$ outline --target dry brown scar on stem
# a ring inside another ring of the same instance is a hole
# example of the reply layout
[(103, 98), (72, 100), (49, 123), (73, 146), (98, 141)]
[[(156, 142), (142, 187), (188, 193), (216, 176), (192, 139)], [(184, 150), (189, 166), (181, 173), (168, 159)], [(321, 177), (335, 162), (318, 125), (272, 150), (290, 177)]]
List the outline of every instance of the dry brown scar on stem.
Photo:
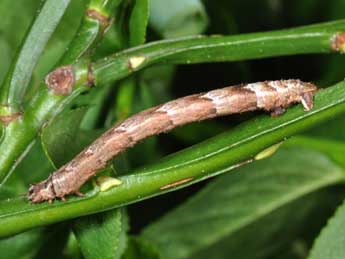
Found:
[(186, 178), (172, 183), (165, 185), (161, 187), (160, 186), (160, 190), (164, 190), (172, 188), (185, 183), (189, 182), (195, 178), (191, 177), (190, 178)]
[(58, 95), (62, 95), (66, 96), (70, 94), (73, 90), (73, 86), (75, 81), (75, 78), (73, 69), (72, 65), (67, 65), (58, 68), (48, 74), (45, 79), (45, 82), (50, 90), (55, 94)]
[[(295, 103), (301, 103), (306, 111), (311, 110), (313, 103), (313, 97), (317, 89), (316, 85), (298, 80), (280, 80), (278, 81), (268, 81), (232, 86), (214, 90), (204, 93), (196, 94), (180, 98), (148, 109), (132, 116), (108, 130), (73, 159), (55, 172), (47, 179), (30, 187), (28, 197), (31, 202), (36, 203), (57, 198), (63, 198), (67, 195), (77, 193), (80, 187), (100, 170), (106, 166), (108, 161), (145, 138), (165, 132), (188, 123), (204, 120), (216, 117), (256, 110), (263, 110), (280, 114), (286, 108)], [(191, 179), (187, 178), (167, 185), (160, 188), (170, 188)]]
[(345, 32), (340, 32), (342, 33), (337, 33), (332, 39), (331, 44), (331, 48), (336, 51), (343, 53), (345, 53)]
[(110, 24), (109, 17), (106, 17), (108, 16), (102, 14), (98, 11), (94, 9), (88, 9), (86, 12), (86, 16), (87, 16), (98, 21), (101, 25), (102, 29), (102, 33), (107, 29)]
[(21, 112), (18, 112), (14, 113), (10, 115), (0, 115), (0, 122), (3, 123), (4, 126), (6, 126), (12, 122), (17, 120), (22, 114)]
[(95, 78), (93, 70), (93, 66), (91, 62), (88, 66), (87, 79), (87, 85), (89, 86), (93, 86), (95, 82)]

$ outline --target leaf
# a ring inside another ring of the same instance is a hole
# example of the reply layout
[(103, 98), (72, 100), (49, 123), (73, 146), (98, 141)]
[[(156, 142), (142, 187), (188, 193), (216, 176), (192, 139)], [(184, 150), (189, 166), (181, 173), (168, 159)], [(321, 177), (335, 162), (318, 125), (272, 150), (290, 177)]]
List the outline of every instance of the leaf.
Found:
[(66, 246), (70, 232), (69, 224), (60, 223), (46, 228), (42, 231), (41, 238), (41, 242), (36, 247), (37, 251), (34, 258), (41, 258), (58, 259), (63, 258), (64, 247)]
[(20, 103), (23, 98), (30, 81), (34, 68), (49, 39), (54, 31), (70, 2), (70, 0), (63, 0), (59, 1), (51, 0), (47, 0), (44, 4), (39, 14), (32, 25), (28, 34), (9, 73), (2, 89), (3, 93), (7, 90), (3, 89), (8, 87), (7, 92), (8, 103)]
[(118, 121), (122, 121), (128, 117), (133, 113), (132, 108), (133, 103), (136, 90), (136, 83), (134, 78), (132, 76), (121, 81), (118, 87), (118, 91), (116, 96), (116, 100), (114, 100), (114, 106), (112, 112), (108, 115), (107, 122), (107, 126), (111, 127), (114, 122), (115, 121), (120, 122)]
[(326, 122), (322, 124), (318, 127), (312, 129), (307, 132), (308, 135), (319, 137), (336, 140), (343, 141), (345, 141), (345, 133), (342, 127), (339, 127), (339, 123), (340, 124), (344, 121), (345, 117), (345, 115), (341, 115), (343, 116), (331, 117)]
[[(17, 233), (35, 227), (54, 223), (84, 215), (91, 214), (115, 208), (185, 187), (189, 185), (223, 173), (240, 166), (261, 151), (281, 141), (294, 134), (334, 116), (344, 112), (345, 83), (343, 82), (321, 91), (315, 96), (314, 107), (310, 112), (305, 112), (300, 105), (289, 108), (285, 114), (277, 118), (272, 119), (267, 115), (258, 117), (226, 132), (192, 147), (166, 157), (154, 164), (119, 177), (123, 184), (107, 191), (101, 192), (96, 187), (81, 198), (71, 197), (65, 202), (56, 201), (52, 204), (45, 203), (32, 205), (25, 198), (16, 198), (0, 201), (0, 236), (5, 236)], [(338, 181), (343, 181), (339, 177)]]
[[(284, 225), (289, 225), (289, 231), (293, 232), (293, 218), (298, 222), (310, 212), (310, 207), (303, 205), (312, 203), (301, 202), (288, 210), (279, 210), (298, 199), (319, 189), (344, 179), (344, 171), (331, 161), (324, 155), (314, 151), (294, 147), (296, 148), (281, 149), (277, 154), (270, 158), (242, 168), (236, 172), (222, 176), (214, 180), (203, 190), (181, 206), (169, 213), (164, 217), (146, 228), (141, 236), (152, 242), (166, 258), (228, 258), (229, 254), (236, 255), (236, 258), (265, 258), (269, 252), (280, 246), (284, 236), (278, 237), (279, 242), (273, 242)], [(253, 238), (253, 230), (257, 236), (261, 238)], [(266, 253), (262, 250), (265, 246)]]
[(41, 230), (33, 230), (1, 240), (0, 239), (1, 258), (7, 258), (26, 259), (33, 258), (37, 251), (39, 247), (41, 242), (43, 242), (41, 234), (42, 234)]
[(50, 172), (52, 172), (54, 168), (51, 163), (48, 159), (39, 141), (36, 141), (31, 149), (28, 154), (18, 166), (10, 177), (6, 185), (6, 187), (12, 188), (16, 194), (22, 194), (26, 193), (29, 184), (36, 182), (48, 176)]
[(129, 243), (124, 255), (123, 254), (122, 259), (139, 259), (137, 258), (144, 259), (163, 259), (157, 250), (149, 243), (145, 240), (138, 237), (132, 237), (129, 239)]
[(126, 214), (123, 209), (117, 209), (91, 216), (80, 218), (76, 221), (73, 228), (84, 258), (89, 259), (108, 259), (120, 258), (126, 248), (128, 224)]
[(145, 43), (146, 37), (146, 33), (149, 17), (149, 0), (135, 0), (135, 2), (131, 15), (129, 23), (129, 44), (130, 46), (134, 46), (139, 45)]
[(80, 141), (76, 139), (79, 132), (79, 126), (83, 117), (85, 113), (85, 109), (81, 108), (65, 112), (60, 115), (49, 125), (43, 129), (41, 137), (42, 143), (43, 148), (47, 156), (50, 160), (53, 166), (57, 168), (61, 166), (67, 162), (77, 154), (81, 149), (81, 145)]
[(159, 32), (163, 37), (168, 38), (172, 38), (182, 36), (193, 35), (198, 34), (204, 31), (206, 27), (208, 22), (207, 15), (205, 11), (204, 7), (201, 1), (197, 0), (177, 0), (173, 1), (165, 0), (151, 0), (150, 5), (150, 14), (151, 12), (150, 22), (151, 26)]
[(344, 244), (345, 240), (345, 230), (344, 226), (345, 216), (345, 203), (343, 203), (337, 210), (335, 214), (329, 221), (326, 226), (322, 229), (320, 236), (316, 240), (314, 244), (308, 257), (310, 259), (316, 259), (320, 258), (321, 259), (325, 258), (330, 259), (339, 259), (344, 258), (345, 250)]
[[(88, 1), (82, 0), (72, 0), (69, 5), (64, 14), (59, 24), (49, 40), (44, 51), (41, 56), (35, 68), (34, 73), (34, 82), (35, 86), (39, 87), (39, 85), (44, 78), (57, 64), (62, 56), (66, 53), (71, 53), (71, 47), (70, 45), (77, 33), (81, 33), (79, 30), (81, 21), (84, 16), (85, 12), (85, 8)], [(90, 34), (94, 33), (89, 27)], [(79, 34), (79, 40), (82, 35)], [(31, 88), (30, 88), (30, 90), (36, 90)], [(69, 61), (74, 62), (75, 60)], [(76, 54), (75, 52), (72, 54)]]
[[(0, 25), (1, 39), (7, 43), (9, 49), (9, 53), (2, 52), (0, 53), (5, 53), (5, 56), (9, 55), (11, 57), (13, 56), (14, 52), (19, 46), (21, 41), (31, 24), (36, 11), (42, 3), (40, 1), (32, 0), (22, 1), (2, 0), (0, 3), (0, 16), (2, 19)], [(7, 65), (5, 61), (0, 63), (1, 70), (9, 66), (8, 62)], [(21, 9), (21, 19), (18, 19), (18, 10)]]
[(7, 71), (11, 61), (11, 49), (9, 45), (6, 40), (2, 38), (1, 40), (0, 38), (0, 53), (2, 53), (2, 61), (0, 64), (0, 82), (2, 82), (4, 75), (5, 77), (6, 71)]

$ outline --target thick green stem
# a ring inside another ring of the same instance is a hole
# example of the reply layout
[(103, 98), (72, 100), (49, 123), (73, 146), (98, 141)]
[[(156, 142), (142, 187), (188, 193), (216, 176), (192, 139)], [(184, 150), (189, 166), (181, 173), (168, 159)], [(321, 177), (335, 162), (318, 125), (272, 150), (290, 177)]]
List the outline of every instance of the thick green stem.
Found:
[(123, 184), (101, 192), (98, 187), (87, 193), (85, 197), (80, 198), (72, 197), (67, 202), (56, 201), (52, 204), (45, 203), (39, 204), (30, 204), (25, 197), (0, 201), (0, 236), (3, 237), (24, 231), (34, 227), (41, 226), (85, 215), (99, 212), (119, 207), (181, 188), (231, 170), (241, 165), (247, 161), (251, 161), (256, 154), (270, 146), (285, 139), (290, 136), (326, 120), (345, 111), (345, 81), (321, 91), (315, 96), (315, 106), (310, 112), (306, 112), (299, 106), (291, 107), (286, 114), (277, 118), (271, 118), (267, 116), (262, 116), (246, 123), (230, 131), (215, 137), (188, 149), (169, 156), (157, 163), (119, 178)]
[[(242, 60), (266, 57), (313, 53), (327, 53), (332, 51), (332, 41), (338, 32), (345, 30), (345, 19), (336, 22), (326, 23), (287, 30), (222, 37), (220, 36), (202, 37), (163, 41), (148, 44), (116, 54), (93, 64), (93, 68), (96, 85), (101, 85), (119, 80), (135, 71), (156, 63), (181, 63), (185, 64), (201, 62)], [(4, 184), (4, 179), (14, 167), (15, 163), (23, 154), (29, 145), (35, 138), (41, 126), (52, 118), (58, 111), (62, 109), (74, 98), (78, 96), (79, 92), (75, 92), (70, 96), (57, 99), (46, 93), (46, 89), (42, 87), (22, 118), (21, 127), (13, 125), (5, 135), (1, 144), (0, 149), (5, 151), (0, 153), (0, 182)], [(78, 74), (78, 67), (74, 68)]]

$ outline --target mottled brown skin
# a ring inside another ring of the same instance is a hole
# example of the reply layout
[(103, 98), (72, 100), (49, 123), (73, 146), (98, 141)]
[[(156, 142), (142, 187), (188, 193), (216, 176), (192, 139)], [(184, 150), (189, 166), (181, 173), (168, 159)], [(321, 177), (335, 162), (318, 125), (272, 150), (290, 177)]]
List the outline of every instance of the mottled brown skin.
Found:
[(302, 103), (306, 111), (311, 110), (313, 103), (313, 97), (317, 89), (315, 85), (297, 80), (282, 80), (280, 81), (269, 81), (223, 88), (204, 93), (184, 97), (149, 109), (139, 113), (116, 125), (101, 136), (72, 160), (55, 172), (46, 180), (31, 186), (29, 190), (28, 197), (31, 202), (36, 203), (47, 200), (51, 201), (56, 198), (64, 199), (66, 195), (75, 193), (79, 195), (79, 188), (100, 169), (105, 167), (108, 161), (112, 158), (143, 139), (153, 135), (168, 131), (174, 128), (191, 122), (204, 120), (210, 118), (260, 109), (272, 112), (274, 116), (280, 114), (292, 103)]
[(75, 78), (73, 68), (71, 65), (66, 65), (68, 66), (63, 66), (58, 68), (47, 75), (45, 79), (48, 89), (49, 89), (56, 95), (62, 95), (66, 96), (70, 94), (73, 90), (73, 86), (75, 81)]

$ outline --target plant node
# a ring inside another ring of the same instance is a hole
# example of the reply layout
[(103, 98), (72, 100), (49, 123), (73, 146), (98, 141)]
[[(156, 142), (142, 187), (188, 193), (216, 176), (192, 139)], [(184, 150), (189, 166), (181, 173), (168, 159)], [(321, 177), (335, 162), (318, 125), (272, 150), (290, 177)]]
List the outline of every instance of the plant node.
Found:
[(105, 30), (109, 27), (110, 23), (109, 17), (100, 13), (100, 12), (94, 9), (88, 9), (86, 12), (86, 16), (96, 20), (100, 23), (101, 27), (101, 33), (103, 34)]
[(46, 76), (45, 81), (48, 87), (54, 94), (59, 95), (63, 95), (67, 96), (68, 95), (72, 92), (75, 79), (74, 77), (73, 68), (71, 65), (66, 65), (68, 66), (63, 66), (58, 68), (50, 73)]
[(345, 53), (345, 32), (341, 32), (341, 33), (336, 34), (332, 39), (331, 47), (332, 49), (341, 53)]

